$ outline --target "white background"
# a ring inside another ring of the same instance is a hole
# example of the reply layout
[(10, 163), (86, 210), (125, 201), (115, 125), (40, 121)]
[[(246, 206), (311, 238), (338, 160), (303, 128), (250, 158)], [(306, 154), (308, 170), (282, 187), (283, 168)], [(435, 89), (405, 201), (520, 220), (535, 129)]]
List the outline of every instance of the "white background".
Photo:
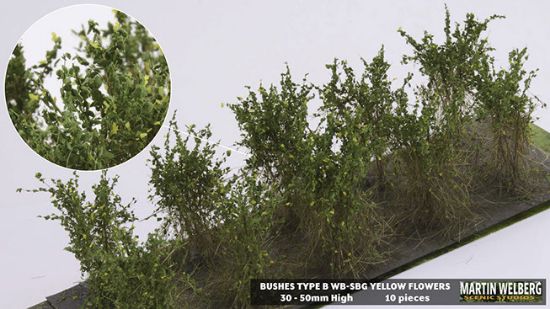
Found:
[[(335, 57), (346, 60), (359, 69), (360, 57), (371, 59), (383, 43), (388, 59), (393, 65), (391, 72), (396, 77), (403, 77), (406, 71), (398, 64), (402, 54), (411, 52), (396, 31), (400, 26), (418, 38), (425, 29), (441, 38), (444, 14), (444, 1), (324, 1), (320, 0), (302, 1), (204, 1), (192, 0), (179, 3), (173, 1), (95, 1), (120, 9), (143, 23), (155, 36), (163, 48), (170, 67), (172, 80), (172, 97), (169, 115), (177, 109), (179, 123), (212, 124), (214, 136), (226, 145), (231, 145), (238, 139), (239, 133), (231, 112), (219, 104), (234, 102), (236, 97), (246, 94), (245, 85), (255, 86), (261, 81), (267, 84), (277, 81), (287, 62), (297, 79), (308, 73), (311, 81), (318, 83), (327, 81), (328, 71), (323, 67)], [(34, 153), (21, 139), (11, 124), (4, 102), (0, 99), (0, 271), (0, 308), (23, 308), (41, 301), (47, 296), (71, 286), (80, 279), (78, 263), (71, 254), (64, 251), (68, 238), (58, 223), (45, 221), (36, 216), (52, 212), (47, 195), (14, 193), (17, 187), (32, 188), (36, 185), (33, 176), (39, 170), (47, 177), (68, 178), (73, 171), (52, 164)], [(547, 277), (550, 272), (550, 243), (545, 236), (550, 235), (550, 212), (545, 212), (401, 274), (401, 278), (474, 278)], [(546, 1), (458, 1), (446, 1), (454, 19), (462, 20), (466, 12), (473, 12), (481, 18), (497, 13), (506, 15), (507, 19), (493, 22), (488, 31), (492, 44), (497, 50), (495, 56), (504, 63), (509, 49), (528, 46), (530, 56), (528, 67), (540, 68), (539, 77), (534, 81), (532, 92), (550, 103), (550, 3)], [(33, 23), (50, 12), (79, 1), (36, 1), (20, 0), (0, 2), (0, 66), (3, 76), (12, 49), (23, 34)], [(111, 174), (120, 174), (119, 192), (126, 199), (137, 197), (136, 213), (143, 217), (152, 211), (147, 199), (148, 148), (133, 159), (110, 170)], [(99, 172), (86, 172), (81, 175), (82, 186), (88, 186), (98, 179)], [(550, 113), (538, 109), (539, 125), (550, 131)], [(137, 228), (142, 236), (153, 227), (153, 223), (143, 222)], [(244, 157), (235, 152), (230, 165), (239, 166)], [(57, 17), (52, 23), (59, 26), (72, 17)], [(159, 144), (162, 139), (162, 133), (152, 142)]]

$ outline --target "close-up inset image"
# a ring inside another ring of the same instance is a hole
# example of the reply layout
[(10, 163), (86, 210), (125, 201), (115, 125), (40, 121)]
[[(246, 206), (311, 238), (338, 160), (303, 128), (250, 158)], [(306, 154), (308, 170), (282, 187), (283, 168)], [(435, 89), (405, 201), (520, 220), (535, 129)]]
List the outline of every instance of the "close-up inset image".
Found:
[[(105, 6), (93, 5), (77, 5), (55, 11), (36, 22), (23, 36), (14, 49), (8, 64), (5, 81), (5, 95), (10, 117), (20, 136), (34, 151), (46, 159), (60, 166), (81, 170), (94, 170), (108, 168), (122, 163), (130, 159), (146, 147), (156, 135), (166, 115), (170, 96), (170, 81), (168, 65), (160, 46), (144, 26), (123, 12)], [(81, 23), (79, 27), (69, 29), (67, 19)]]

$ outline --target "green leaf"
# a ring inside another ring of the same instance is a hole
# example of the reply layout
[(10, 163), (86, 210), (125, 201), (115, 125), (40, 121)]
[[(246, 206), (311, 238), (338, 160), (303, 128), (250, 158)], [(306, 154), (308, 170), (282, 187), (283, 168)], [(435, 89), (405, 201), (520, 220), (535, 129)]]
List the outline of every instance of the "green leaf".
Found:
[(111, 135), (116, 135), (119, 129), (118, 125), (115, 123), (113, 123), (111, 127)]

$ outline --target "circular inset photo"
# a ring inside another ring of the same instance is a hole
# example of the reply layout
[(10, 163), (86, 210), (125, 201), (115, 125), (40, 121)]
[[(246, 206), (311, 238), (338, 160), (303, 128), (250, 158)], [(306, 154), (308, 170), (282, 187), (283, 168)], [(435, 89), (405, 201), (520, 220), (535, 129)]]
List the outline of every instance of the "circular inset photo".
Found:
[(167, 112), (170, 95), (170, 81), (168, 65), (161, 48), (149, 31), (140, 23), (123, 12), (102, 5), (76, 5), (57, 10), (40, 19), (27, 30), (15, 47), (9, 61), (5, 78), (5, 97), (10, 117), (16, 129), (24, 141), (37, 153), (48, 160), (63, 167), (80, 170), (96, 170), (112, 167), (127, 161), (144, 149), (152, 140), (162, 125)]

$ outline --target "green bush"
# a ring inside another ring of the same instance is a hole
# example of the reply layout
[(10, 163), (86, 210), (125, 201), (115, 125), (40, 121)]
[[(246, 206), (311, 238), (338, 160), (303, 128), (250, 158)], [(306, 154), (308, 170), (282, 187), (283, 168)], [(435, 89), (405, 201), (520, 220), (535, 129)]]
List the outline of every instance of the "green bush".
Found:
[[(168, 107), (170, 84), (167, 63), (159, 46), (143, 26), (119, 11), (114, 11), (116, 20), (102, 28), (92, 19), (78, 31), (74, 31), (80, 42), (75, 52), (61, 54), (62, 40), (56, 34), (52, 34), (53, 48), (47, 52), (45, 59), (38, 64), (27, 67), (22, 46), (18, 43), (8, 65), (5, 84), (6, 99), (10, 116), (17, 130), (25, 142), (39, 154), (50, 161), (65, 167), (83, 170), (100, 169), (114, 166), (132, 158), (151, 141), (160, 127)], [(45, 80), (51, 76), (61, 83), (59, 99), (45, 85)]]
[[(224, 204), (231, 185), (224, 178), (229, 172), (228, 168), (222, 167), (225, 157), (219, 159), (215, 158), (217, 145), (202, 141), (211, 138), (211, 133), (208, 127), (197, 132), (193, 126), (189, 126), (184, 138), (173, 120), (165, 141), (163, 151), (154, 145), (151, 151), (151, 167), (152, 173), (150, 183), (152, 189), (151, 200), (156, 203), (158, 212), (165, 215), (163, 222), (165, 228), (174, 232), (179, 238), (188, 243), (194, 254), (198, 254), (203, 258), (208, 258), (214, 254), (215, 244), (218, 240), (218, 233), (215, 229), (223, 219), (219, 213)], [(172, 132), (175, 138), (175, 145), (171, 145)], [(189, 143), (195, 143), (192, 147)]]
[(213, 304), (219, 307), (230, 306), (236, 308), (244, 308), (249, 307), (250, 299), (250, 280), (256, 278), (268, 278), (274, 276), (282, 276), (285, 272), (276, 272), (275, 268), (282, 260), (277, 249), (273, 244), (277, 236), (270, 233), (272, 229), (273, 209), (277, 202), (277, 198), (270, 194), (269, 190), (257, 181), (255, 177), (248, 175), (242, 175), (239, 180), (235, 178), (226, 204), (221, 211), (224, 219), (218, 230), (220, 239), (217, 245), (218, 250), (216, 262), (210, 265), (210, 269), (215, 271), (210, 273), (208, 284)]
[[(316, 176), (314, 167), (316, 159), (313, 152), (314, 144), (314, 136), (308, 122), (308, 104), (312, 97), (312, 86), (307, 84), (305, 80), (300, 84), (294, 83), (288, 69), (281, 76), (280, 89), (273, 85), (267, 88), (262, 85), (258, 88), (257, 93), (249, 88), (248, 96), (244, 98), (239, 98), (239, 103), (230, 106), (242, 131), (242, 139), (238, 144), (249, 149), (251, 154), (246, 160), (246, 168), (259, 176), (261, 181), (273, 185), (273, 189), (284, 195), (285, 200), (277, 212), (290, 232), (304, 227), (300, 219), (306, 217), (309, 205), (314, 198)], [(286, 207), (292, 203), (292, 207)]]
[(86, 194), (79, 189), (78, 175), (67, 181), (55, 180), (47, 181), (38, 173), (37, 178), (44, 186), (32, 191), (49, 193), (54, 207), (59, 211), (43, 218), (59, 221), (69, 235), (70, 242), (66, 249), (74, 254), (80, 262), (82, 274), (86, 277), (91, 296), (86, 300), (85, 307), (95, 308), (174, 308), (175, 288), (175, 275), (170, 260), (171, 244), (155, 232), (150, 235), (145, 243), (141, 244), (133, 233), (133, 224), (137, 219), (131, 209), (135, 201), (123, 205), (120, 197), (114, 193), (117, 177), (110, 180), (104, 171), (99, 182), (92, 187), (95, 196), (92, 202), (88, 200)]
[(479, 72), (477, 97), (479, 101), (478, 111), (479, 117), (487, 122), (491, 130), (491, 147), (487, 161), (489, 171), (488, 176), (491, 182), (495, 183), (500, 191), (506, 191), (512, 193), (527, 193), (530, 189), (530, 179), (528, 160), (530, 137), (530, 126), (533, 121), (533, 111), (538, 105), (545, 106), (539, 99), (528, 94), (532, 79), (537, 75), (535, 71), (528, 72), (524, 68), (524, 64), (527, 59), (527, 49), (521, 50), (513, 50), (509, 55), (509, 68), (497, 70), (494, 66), (494, 59), (489, 57)]
[(192, 126), (188, 127), (186, 133), (180, 132), (176, 124), (172, 120), (162, 153), (160, 148), (154, 147), (151, 152), (152, 158), (151, 163), (152, 175), (150, 183), (152, 187), (151, 199), (157, 204), (156, 213), (161, 216), (166, 230), (172, 231), (174, 236), (183, 241), (185, 254), (183, 260), (178, 261), (181, 269), (190, 269), (194, 271), (203, 267), (216, 271), (211, 273), (207, 281), (211, 297), (210, 305), (230, 305), (238, 307), (245, 306), (249, 301), (249, 283), (250, 279), (265, 275), (273, 262), (270, 258), (269, 233), (271, 229), (272, 209), (269, 192), (250, 175), (243, 174), (231, 176), (228, 168), (222, 167), (228, 153), (217, 159), (215, 149), (217, 145), (206, 141), (212, 136), (208, 127), (198, 131)]
[[(385, 173), (386, 169), (384, 162), (388, 153), (394, 117), (390, 114), (395, 97), (387, 73), (389, 65), (384, 58), (384, 51), (380, 50), (370, 63), (363, 61), (364, 71), (360, 79), (356, 78), (351, 68), (343, 61), (336, 61), (327, 67), (331, 70), (331, 82), (319, 88), (322, 102), (319, 113), (320, 125), (316, 133), (316, 158), (318, 173), (318, 189), (315, 200), (321, 214), (321, 222), (315, 222), (314, 226), (326, 226), (326, 231), (321, 230), (318, 235), (325, 255), (329, 260), (333, 276), (360, 275), (370, 266), (383, 260), (384, 255), (380, 250), (379, 246), (392, 231), (377, 211), (372, 194), (386, 185)], [(367, 176), (374, 166), (376, 181), (369, 186)]]
[[(380, 261), (381, 254), (376, 246), (386, 235), (380, 230), (374, 232), (376, 228), (384, 224), (374, 211), (374, 206), (364, 185), (370, 159), (375, 156), (368, 139), (373, 127), (365, 116), (368, 111), (357, 103), (357, 95), (351, 71), (343, 63), (343, 68), (349, 76), (342, 82), (337, 71), (338, 63), (330, 67), (333, 73), (332, 82), (320, 89), (323, 104), (318, 115), (319, 125), (312, 129), (308, 119), (308, 105), (313, 97), (312, 91), (313, 87), (304, 80), (302, 84), (294, 82), (288, 70), (281, 77), (280, 88), (270, 85), (269, 90), (260, 85), (257, 93), (252, 91), (237, 104), (230, 105), (244, 134), (240, 144), (249, 148), (251, 155), (245, 168), (257, 174), (279, 196), (281, 203), (275, 211), (275, 222), (282, 222), (282, 228), (286, 233), (302, 235), (305, 242), (304, 254), (308, 256), (317, 255), (320, 262), (328, 259), (331, 275), (359, 274), (367, 266)], [(374, 71), (382, 64), (376, 58), (372, 67), (366, 66)], [(378, 92), (384, 83), (374, 84), (373, 89)], [(374, 95), (384, 96), (383, 90)], [(360, 102), (366, 105), (370, 102)]]
[(457, 23), (452, 30), (449, 11), (447, 9), (444, 28), (445, 40), (438, 44), (431, 33), (425, 32), (421, 40), (417, 40), (402, 30), (399, 31), (413, 49), (413, 55), (403, 57), (404, 63), (413, 62), (419, 65), (420, 74), (427, 79), (427, 83), (419, 85), (415, 90), (416, 102), (412, 109), (405, 106), (399, 107), (396, 115), (399, 120), (396, 150), (396, 166), (399, 176), (399, 194), (410, 209), (409, 217), (423, 226), (438, 226), (445, 227), (453, 234), (465, 226), (466, 222), (473, 220), (470, 195), (477, 172), (472, 164), (479, 147), (479, 133), (474, 128), (479, 120), (475, 113), (478, 103), (476, 99), (479, 74), (492, 49), (483, 35), (490, 21), (501, 17), (495, 15), (481, 21), (477, 20), (473, 14), (468, 14), (462, 25)]

